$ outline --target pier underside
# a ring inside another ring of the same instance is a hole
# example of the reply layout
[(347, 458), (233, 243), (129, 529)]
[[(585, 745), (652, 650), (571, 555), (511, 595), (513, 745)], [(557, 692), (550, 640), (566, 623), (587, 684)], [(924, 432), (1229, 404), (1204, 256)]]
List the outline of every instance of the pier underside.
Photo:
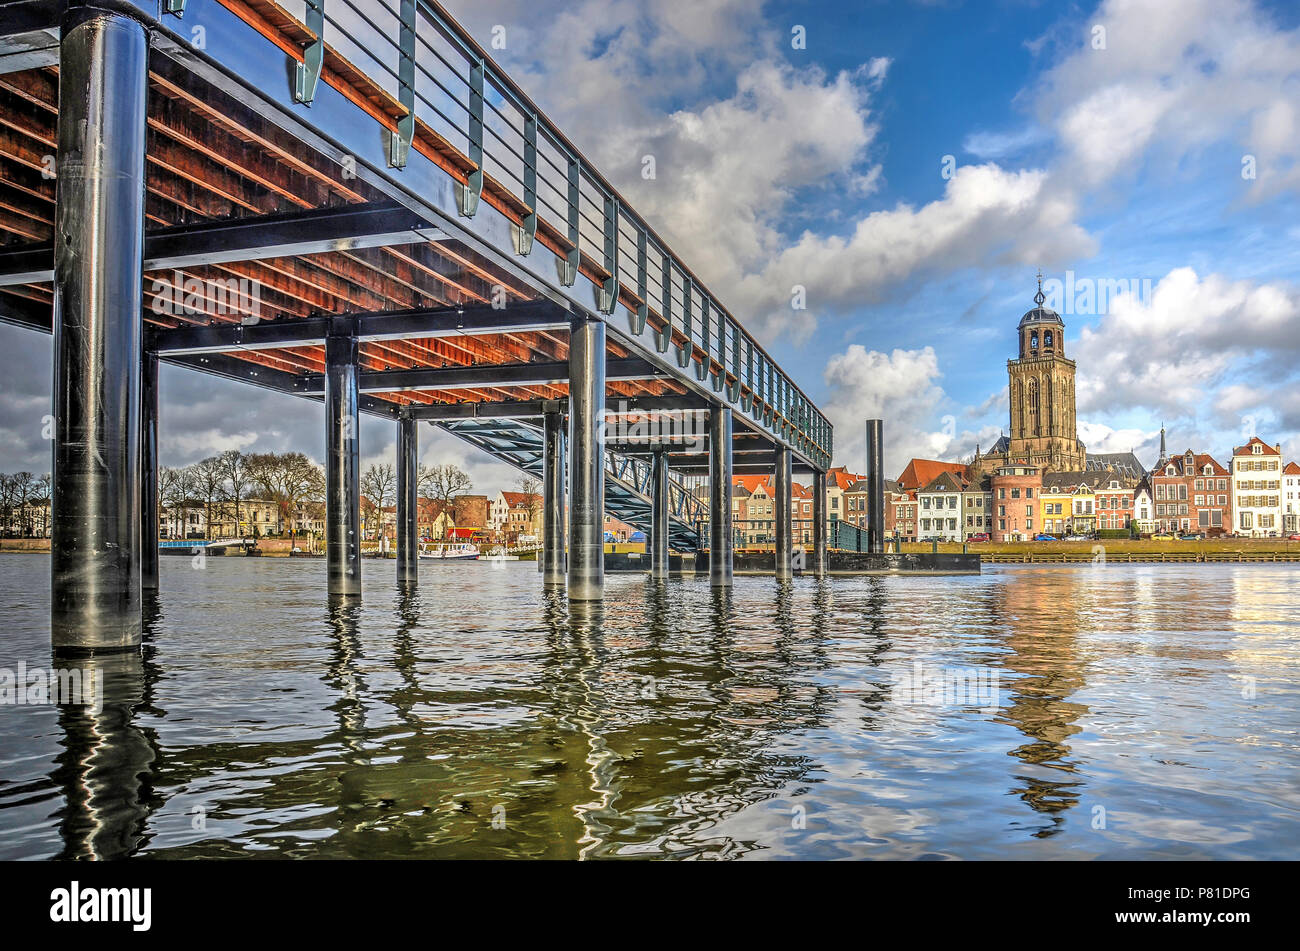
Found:
[[(569, 417), (566, 470), (572, 480), (576, 453), (601, 485), (603, 509), (649, 531), (655, 512), (654, 454), (660, 451), (669, 471), (667, 514), (671, 547), (687, 551), (698, 546), (710, 500), (689, 493), (675, 476), (707, 474), (722, 453), (735, 472), (768, 471), (782, 458), (812, 473), (830, 466), (831, 426), (725, 308), (437, 4), (402, 0), (363, 18), (347, 0), (281, 6), (268, 0), (187, 0), (186, 3), (0, 1), (0, 320), (54, 334), (70, 390), (94, 405), (98, 394), (84, 389), (86, 369), (79, 361), (134, 350), (142, 356), (326, 403), (331, 448), (346, 447), (349, 418), (424, 419), (539, 477), (544, 475), (544, 420), (548, 412)], [(105, 249), (137, 264), (142, 281), (118, 282), (102, 269)], [(85, 384), (122, 387), (121, 413), (139, 413), (137, 380)], [(109, 183), (123, 180), (142, 190), (142, 199), (129, 215)], [(129, 123), (139, 121), (143, 167), (134, 168), (131, 143), (118, 142)], [(705, 438), (712, 414), (725, 413), (727, 446)], [(92, 121), (64, 129), (72, 93)], [(82, 420), (61, 418), (63, 442), (71, 446)], [(637, 436), (643, 430), (673, 435), (656, 443)], [(139, 584), (138, 571), (126, 566), (127, 586)], [(101, 155), (108, 167), (92, 166), (86, 155)], [(87, 330), (80, 352), (72, 328)], [(326, 518), (339, 532), (352, 520)], [(139, 465), (156, 466), (149, 446)]]

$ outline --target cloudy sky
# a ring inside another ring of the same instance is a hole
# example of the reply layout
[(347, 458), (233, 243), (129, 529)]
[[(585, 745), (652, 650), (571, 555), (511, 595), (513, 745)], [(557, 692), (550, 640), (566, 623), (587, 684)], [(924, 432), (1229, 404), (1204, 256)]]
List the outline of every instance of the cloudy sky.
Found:
[[(449, 0), (447, 6), (485, 46), (504, 36), (494, 56), (651, 222), (719, 298), (763, 340), (836, 425), (836, 463), (863, 466), (863, 418), (885, 417), (891, 471), (912, 455), (955, 459), (994, 441), (1007, 422), (1005, 360), (1014, 354), (1016, 321), (1031, 304), (1038, 267), (1054, 292), (1072, 271), (1076, 296), (1051, 300), (1067, 321), (1067, 353), (1079, 362), (1079, 433), (1092, 451), (1136, 450), (1149, 465), (1164, 421), (1173, 450), (1191, 446), (1223, 458), (1252, 432), (1300, 457), (1300, 10), (1295, 4), (1216, 0), (1107, 0), (1103, 2), (761, 2), (757, 0)], [(319, 459), (324, 436), (317, 406), (165, 367), (162, 461), (178, 465), (226, 448), (300, 449)], [(49, 469), (39, 421), (49, 406), (49, 339), (0, 325), (10, 375), (0, 393), (0, 469)], [(454, 461), (471, 470), (481, 492), (507, 486), (518, 477), (453, 438), (423, 431), (424, 461)], [(365, 463), (393, 457), (392, 424), (364, 421)], [(792, 307), (793, 287), (806, 287), (807, 308)], [(654, 156), (654, 180), (642, 178), (645, 156)]]

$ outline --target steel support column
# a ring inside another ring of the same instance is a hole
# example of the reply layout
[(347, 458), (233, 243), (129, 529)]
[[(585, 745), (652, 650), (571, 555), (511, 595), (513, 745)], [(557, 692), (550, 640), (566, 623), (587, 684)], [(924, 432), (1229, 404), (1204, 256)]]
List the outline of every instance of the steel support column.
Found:
[(361, 595), (359, 448), (358, 343), (350, 334), (332, 334), (326, 340), (325, 402), (326, 422), (326, 539), (328, 593), (341, 595)]
[(652, 457), (652, 510), (650, 544), (650, 577), (659, 580), (668, 578), (669, 572), (669, 471), (667, 451), (662, 449), (655, 452)]
[(774, 515), (775, 527), (775, 574), (778, 579), (789, 579), (793, 572), (791, 533), (791, 492), (792, 466), (791, 449), (780, 445), (776, 450)]
[(603, 598), (604, 414), (606, 345), (604, 322), (579, 319), (571, 327), (569, 361), (569, 521), (568, 597), (574, 601), (591, 601)]
[(715, 587), (731, 586), (733, 574), (731, 500), (732, 467), (732, 419), (730, 407), (715, 407), (710, 412), (709, 501), (710, 543), (709, 547), (710, 583)]
[(149, 43), (143, 25), (127, 16), (72, 5), (61, 23), (54, 272), (53, 412), (55, 419), (52, 478), (51, 637), (55, 652), (106, 652), (137, 649), (141, 638), (141, 540), (140, 423), (146, 123)]
[(825, 472), (815, 471), (813, 477), (813, 535), (814, 539), (813, 552), (813, 573), (817, 578), (825, 577), (827, 570), (827, 536), (828, 528), (826, 515), (827, 509), (827, 476)]
[(543, 413), (544, 439), (544, 468), (542, 485), (543, 503), (543, 522), (542, 549), (539, 559), (544, 587), (561, 588), (565, 586), (565, 446), (564, 417), (559, 411)]
[(868, 510), (867, 514), (869, 530), (868, 541), (869, 551), (880, 554), (884, 549), (884, 481), (883, 458), (883, 421), (879, 419), (869, 419), (866, 423), (867, 454)]
[(418, 584), (418, 439), (415, 419), (405, 413), (397, 422), (397, 473), (396, 530), (397, 580), (399, 584)]
[(141, 503), (141, 580), (143, 589), (156, 591), (159, 587), (159, 546), (158, 451), (158, 374), (159, 362), (156, 354), (145, 352), (141, 365), (141, 428), (140, 433), (141, 477), (140, 481)]

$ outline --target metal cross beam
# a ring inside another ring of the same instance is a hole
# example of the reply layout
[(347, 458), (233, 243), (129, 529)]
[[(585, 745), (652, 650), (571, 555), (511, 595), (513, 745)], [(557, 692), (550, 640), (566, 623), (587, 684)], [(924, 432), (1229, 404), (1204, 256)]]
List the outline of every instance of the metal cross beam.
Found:
[(267, 349), (289, 346), (322, 345), (329, 330), (341, 320), (352, 321), (353, 334), (360, 341), (409, 338), (426, 338), (568, 329), (570, 319), (567, 311), (548, 300), (517, 303), (500, 309), (485, 305), (471, 305), (387, 312), (362, 313), (211, 326), (168, 329), (153, 327), (147, 329), (145, 347), (161, 354), (208, 353), (242, 349)]
[[(448, 235), (396, 201), (366, 204), (189, 224), (157, 230), (146, 234), (144, 272), (377, 247), (406, 245), (444, 238)], [(45, 282), (53, 280), (53, 246), (48, 241), (0, 251), (0, 287)]]
[[(540, 362), (530, 364), (490, 365), (403, 370), (364, 371), (358, 375), (360, 392), (391, 392), (432, 389), (436, 390), (477, 389), (487, 386), (530, 386), (564, 384), (569, 383), (569, 364), (565, 362)], [(618, 381), (652, 379), (661, 373), (644, 360), (637, 358), (607, 359), (606, 380)], [(320, 374), (304, 374), (296, 380), (294, 392), (313, 395), (324, 392), (324, 377)]]
[(567, 412), (567, 400), (520, 400), (497, 402), (470, 402), (436, 405), (411, 405), (408, 411), (411, 417), (418, 420), (439, 421), (481, 419), (521, 419), (540, 418), (547, 412)]

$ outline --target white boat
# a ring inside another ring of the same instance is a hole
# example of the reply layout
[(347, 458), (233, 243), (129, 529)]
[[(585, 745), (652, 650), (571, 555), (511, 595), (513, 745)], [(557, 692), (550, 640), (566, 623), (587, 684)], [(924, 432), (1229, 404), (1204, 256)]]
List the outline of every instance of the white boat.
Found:
[(517, 554), (510, 553), (502, 547), (498, 546), (486, 554), (481, 556), (482, 560), (499, 561), (516, 561), (521, 560)]
[(478, 547), (469, 543), (458, 543), (456, 544), (445, 544), (429, 549), (421, 548), (418, 553), (420, 558), (425, 559), (452, 560), (471, 560), (479, 558), (480, 552)]

